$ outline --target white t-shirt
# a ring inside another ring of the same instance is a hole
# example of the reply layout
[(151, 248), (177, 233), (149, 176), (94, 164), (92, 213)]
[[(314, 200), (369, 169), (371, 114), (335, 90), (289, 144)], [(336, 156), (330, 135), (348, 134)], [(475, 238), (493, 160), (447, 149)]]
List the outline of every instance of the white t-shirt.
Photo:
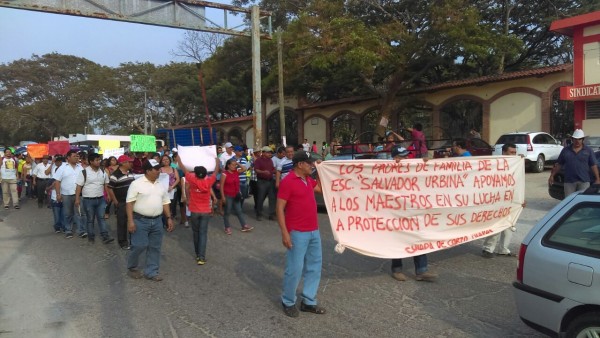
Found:
[(83, 168), (79, 163), (74, 167), (66, 162), (56, 170), (53, 175), (54, 179), (61, 182), (61, 195), (74, 195), (76, 191), (76, 180), (78, 175)]
[(309, 143), (304, 143), (302, 144), (303, 150), (303, 151), (308, 152), (310, 152), (311, 148), (311, 144)]
[(17, 171), (18, 165), (17, 161), (13, 158), (6, 158), (6, 157), (1, 159), (2, 163), (1, 161), (0, 174), (2, 179), (17, 179)]
[(53, 175), (46, 175), (45, 172), (52, 164), (49, 162), (45, 165), (42, 163), (37, 164), (33, 170), (32, 173), (33, 177), (34, 176), (38, 179), (46, 179), (51, 177)]
[(83, 170), (79, 172), (77, 177), (76, 184), (83, 187), (82, 190), (82, 197), (87, 198), (103, 197), (105, 184), (108, 184), (109, 178), (103, 170), (99, 169), (95, 171), (90, 167), (84, 169), (86, 172), (86, 177), (84, 181)]

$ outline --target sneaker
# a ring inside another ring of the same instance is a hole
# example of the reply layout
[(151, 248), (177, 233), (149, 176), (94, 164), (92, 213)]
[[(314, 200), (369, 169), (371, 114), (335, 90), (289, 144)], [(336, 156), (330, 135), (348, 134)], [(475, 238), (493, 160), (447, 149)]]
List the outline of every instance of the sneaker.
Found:
[(226, 230), (224, 230), (227, 235), (232, 235), (232, 231), (230, 227), (226, 228), (224, 229)]
[(248, 232), (254, 229), (254, 227), (248, 225), (244, 225), (241, 229), (242, 232)]
[(62, 231), (60, 230), (55, 230), (55, 233), (60, 234), (58, 233), (62, 233)]
[(401, 272), (394, 272), (393, 274), (392, 272), (392, 277), (397, 280), (400, 281), (406, 281), (407, 279), (406, 275), (405, 275)]
[(65, 235), (65, 239), (66, 238), (68, 239), (73, 238), (73, 234), (71, 232), (67, 232)]
[(108, 237), (104, 237), (103, 240), (103, 244), (108, 244), (114, 241), (114, 238)]
[(184, 224), (185, 229), (186, 228), (190, 228), (188, 227), (190, 226), (188, 221), (187, 220)]
[(132, 248), (128, 245), (122, 245), (121, 248), (122, 250), (126, 250), (126, 251), (131, 249)]
[(130, 278), (137, 279), (141, 279), (143, 276), (143, 274), (138, 270), (134, 268), (129, 268), (127, 274)]
[(299, 312), (296, 306), (294, 305), (290, 306), (286, 306), (286, 305), (282, 303), (283, 309), (284, 314), (289, 317), (299, 317)]
[(202, 258), (198, 257), (196, 257), (197, 265), (204, 265), (206, 262), (206, 260)]
[(15, 205), (14, 208), (16, 209), (20, 209), (20, 206), (19, 205)]
[(84, 232), (80, 234), (79, 233), (78, 237), (84, 239), (82, 238), (86, 238), (88, 237), (88, 233), (86, 232)]
[(438, 278), (437, 274), (436, 274), (429, 272), (425, 272), (421, 274), (417, 274), (415, 278), (418, 281), (429, 281), (429, 282), (433, 281)]
[(494, 256), (494, 254), (488, 251), (483, 250), (482, 253), (482, 257), (487, 258), (493, 258)]
[(4, 206), (4, 209), (8, 210), (9, 208), (9, 206)]

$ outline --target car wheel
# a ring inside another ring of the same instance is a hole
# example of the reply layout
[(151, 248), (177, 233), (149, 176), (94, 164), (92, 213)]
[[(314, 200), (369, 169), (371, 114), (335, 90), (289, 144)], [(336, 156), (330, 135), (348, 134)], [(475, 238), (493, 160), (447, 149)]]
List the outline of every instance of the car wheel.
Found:
[(544, 171), (545, 162), (544, 157), (543, 155), (538, 155), (537, 159), (533, 166), (533, 171), (537, 173), (540, 173)]
[(566, 338), (575, 338), (596, 337), (600, 335), (600, 312), (589, 312), (591, 313), (586, 313), (577, 317), (568, 325), (566, 333)]

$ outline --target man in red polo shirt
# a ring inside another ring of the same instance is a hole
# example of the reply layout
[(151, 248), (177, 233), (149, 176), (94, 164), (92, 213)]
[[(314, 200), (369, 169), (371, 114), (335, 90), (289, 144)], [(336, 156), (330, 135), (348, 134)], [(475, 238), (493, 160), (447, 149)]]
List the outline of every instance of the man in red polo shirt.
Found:
[(304, 278), (300, 311), (318, 314), (325, 314), (325, 309), (317, 305), (316, 296), (321, 277), (322, 259), (321, 239), (318, 226), (317, 209), (314, 192), (321, 192), (321, 184), (310, 177), (313, 167), (314, 160), (308, 152), (298, 151), (293, 155), (293, 169), (280, 183), (277, 199), (276, 208), (277, 219), (281, 230), (283, 245), (287, 248), (285, 269), (283, 281), (282, 300), (283, 310), (286, 315), (292, 317), (298, 317), (299, 313), (296, 304), (296, 290), (302, 277)]

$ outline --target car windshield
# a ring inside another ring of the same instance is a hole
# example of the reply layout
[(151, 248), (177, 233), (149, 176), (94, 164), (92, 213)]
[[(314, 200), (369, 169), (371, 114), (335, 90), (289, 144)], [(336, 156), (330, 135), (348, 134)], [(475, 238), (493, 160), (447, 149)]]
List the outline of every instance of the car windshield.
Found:
[(590, 137), (586, 137), (584, 143), (589, 146), (595, 150), (599, 148), (600, 148), (600, 137), (596, 136), (597, 137), (592, 136)]
[(497, 144), (504, 144), (509, 143), (520, 144), (524, 144), (528, 143), (528, 135), (524, 134), (505, 134), (500, 137), (496, 143)]

